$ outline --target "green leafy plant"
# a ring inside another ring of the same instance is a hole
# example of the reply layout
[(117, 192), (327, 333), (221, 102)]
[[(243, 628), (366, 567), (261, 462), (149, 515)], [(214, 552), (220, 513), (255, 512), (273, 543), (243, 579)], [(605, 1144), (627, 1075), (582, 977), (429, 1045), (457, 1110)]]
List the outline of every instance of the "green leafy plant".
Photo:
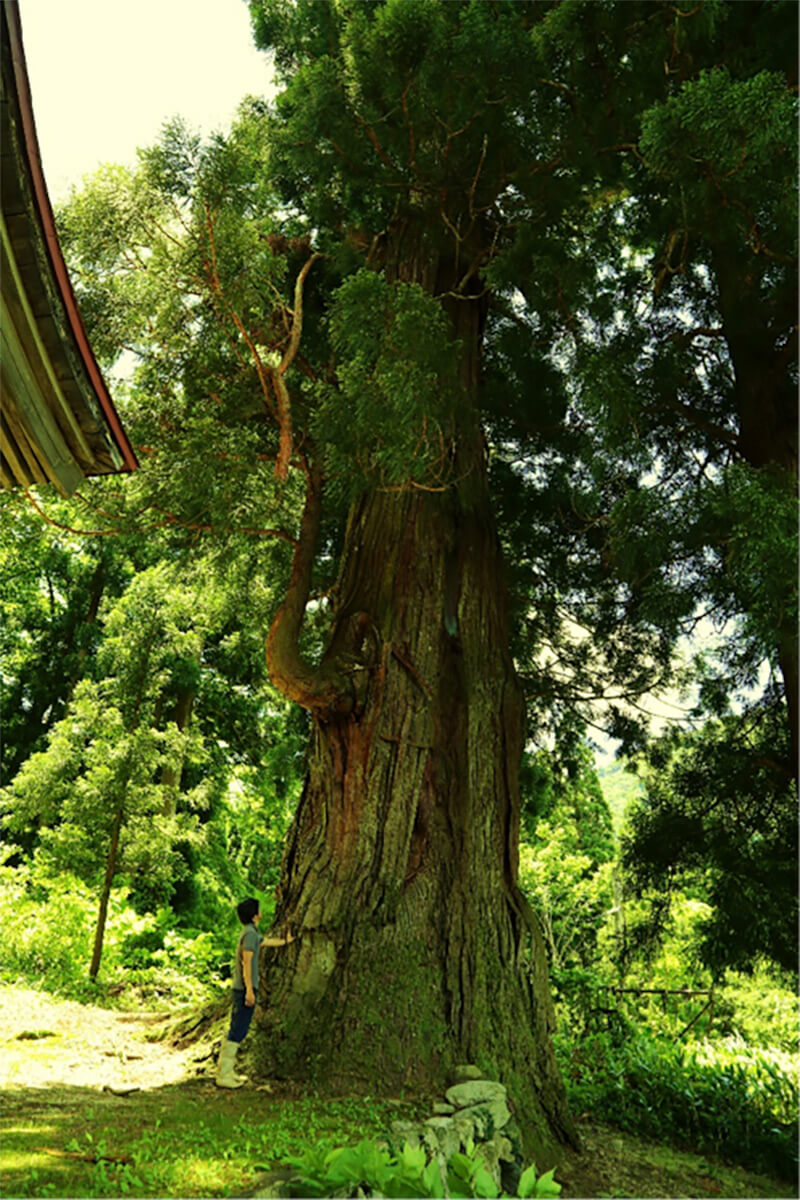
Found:
[[(219, 950), (211, 933), (169, 928), (175, 917), (166, 910), (140, 916), (131, 906), (128, 887), (113, 889), (109, 902), (110, 933), (107, 942), (102, 981), (94, 984), (87, 979), (85, 970), (97, 904), (91, 887), (69, 872), (57, 872), (37, 853), (30, 864), (20, 868), (0, 867), (0, 919), (5, 933), (0, 951), (0, 979), (30, 985), (31, 981), (53, 993), (80, 1000), (101, 1001), (111, 995), (127, 992), (138, 1002), (170, 996), (176, 1003), (203, 1003), (220, 987), (217, 966)], [(58, 922), (52, 922), (51, 912), (58, 911)]]
[(624, 1130), (721, 1154), (756, 1170), (765, 1170), (792, 1178), (797, 1167), (796, 1131), (798, 1108), (797, 1079), (764, 1054), (738, 1052), (710, 1043), (690, 1047), (640, 1034), (618, 1043), (606, 1034), (584, 1038), (578, 1046), (557, 1045), (570, 1101), (576, 1111), (588, 1112)]
[(522, 1172), (518, 1187), (518, 1196), (524, 1200), (530, 1197), (545, 1198), (560, 1196), (561, 1186), (554, 1179), (554, 1168), (537, 1177), (533, 1163)]
[[(316, 1146), (286, 1161), (296, 1170), (287, 1186), (289, 1196), (350, 1197), (358, 1195), (396, 1197), (440, 1198), (449, 1195), (457, 1200), (478, 1197), (488, 1200), (503, 1195), (486, 1164), (480, 1146), (468, 1141), (464, 1149), (451, 1154), (445, 1164), (439, 1156), (429, 1156), (424, 1148), (406, 1143), (401, 1151), (394, 1155), (379, 1140), (363, 1140), (353, 1147), (328, 1148)], [(554, 1169), (537, 1176), (535, 1165), (530, 1165), (522, 1173), (516, 1195), (526, 1200), (530, 1197), (545, 1198), (559, 1196), (562, 1187), (554, 1180)]]

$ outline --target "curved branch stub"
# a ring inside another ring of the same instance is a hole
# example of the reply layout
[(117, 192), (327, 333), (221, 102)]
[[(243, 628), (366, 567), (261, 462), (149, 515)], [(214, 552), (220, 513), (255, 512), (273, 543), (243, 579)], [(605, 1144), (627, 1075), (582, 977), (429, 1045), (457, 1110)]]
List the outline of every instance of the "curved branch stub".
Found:
[(299, 637), (310, 592), (312, 571), (321, 515), (322, 478), (318, 469), (312, 469), (308, 476), (305, 503), (286, 596), (274, 618), (267, 637), (265, 651), (268, 671), (273, 685), (289, 699), (322, 717), (348, 714), (354, 708), (355, 696), (352, 681), (338, 670), (335, 661), (316, 668), (305, 662), (299, 651)]
[(289, 344), (277, 369), (270, 372), (277, 400), (277, 415), (280, 432), (279, 450), (275, 471), (276, 477), (282, 482), (286, 482), (293, 445), (291, 419), (291, 408), (289, 394), (283, 377), (294, 359), (299, 348), (302, 331), (303, 313), (303, 288), (305, 280), (315, 261), (323, 256), (318, 252), (311, 255), (302, 268), (296, 280), (294, 309)]

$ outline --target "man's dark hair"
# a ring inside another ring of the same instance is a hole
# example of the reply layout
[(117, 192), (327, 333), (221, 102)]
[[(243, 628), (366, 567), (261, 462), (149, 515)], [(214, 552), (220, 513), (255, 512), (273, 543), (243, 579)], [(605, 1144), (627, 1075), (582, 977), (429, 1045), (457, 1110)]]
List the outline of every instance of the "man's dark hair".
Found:
[(237, 914), (241, 923), (245, 925), (249, 924), (260, 911), (260, 905), (258, 900), (252, 897), (248, 897), (237, 905)]

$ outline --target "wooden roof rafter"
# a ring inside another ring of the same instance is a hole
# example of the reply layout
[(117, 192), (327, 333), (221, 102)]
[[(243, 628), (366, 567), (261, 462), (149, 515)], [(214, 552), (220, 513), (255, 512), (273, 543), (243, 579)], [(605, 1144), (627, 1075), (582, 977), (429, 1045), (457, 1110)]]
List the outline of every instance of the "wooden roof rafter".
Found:
[(50, 483), (69, 496), (86, 476), (134, 470), (138, 463), (98, 367), (83, 324), (60, 247), (40, 159), (25, 61), (17, 0), (5, 0), (0, 7), (2, 23), (2, 114), (0, 149), (2, 212), (0, 219), (0, 279), (2, 286), (0, 317), (0, 483), (4, 488)]

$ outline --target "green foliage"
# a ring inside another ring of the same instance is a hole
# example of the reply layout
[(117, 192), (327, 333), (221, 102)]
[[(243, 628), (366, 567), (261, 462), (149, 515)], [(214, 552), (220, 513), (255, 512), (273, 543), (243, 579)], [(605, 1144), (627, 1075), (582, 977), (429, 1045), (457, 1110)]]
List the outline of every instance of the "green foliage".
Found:
[(594, 962), (597, 956), (597, 938), (613, 900), (615, 847), (611, 816), (592, 763), (592, 754), (583, 742), (571, 748), (565, 745), (557, 756), (543, 751), (526, 756), (523, 772), (523, 809), (524, 835), (520, 847), (520, 884), (541, 920), (551, 971), (556, 982)]
[(96, 917), (96, 895), (79, 877), (65, 870), (54, 871), (38, 856), (29, 867), (0, 867), (0, 919), (5, 933), (0, 951), (0, 978), (28, 987), (41, 987), (54, 994), (83, 1001), (101, 1002), (121, 992), (123, 1003), (157, 1003), (166, 997), (176, 1004), (200, 1003), (216, 993), (219, 986), (219, 959), (222, 949), (209, 932), (180, 931), (170, 928), (173, 918), (167, 909), (142, 916), (131, 907), (128, 889), (112, 891), (109, 909), (109, 932), (106, 940), (104, 968), (101, 983), (90, 983), (86, 973)]
[(184, 811), (177, 812), (169, 788), (158, 784), (164, 772), (203, 756), (200, 742), (171, 722), (158, 729), (156, 714), (175, 681), (177, 664), (187, 665), (199, 658), (204, 626), (193, 597), (180, 589), (168, 568), (154, 568), (139, 575), (104, 620), (105, 637), (98, 659), (98, 669), (105, 672), (100, 681), (83, 680), (75, 689), (69, 711), (50, 731), (47, 748), (29, 758), (4, 798), (4, 825), (13, 833), (37, 828), (42, 851), (56, 865), (80, 874), (85, 880), (97, 882), (104, 872), (113, 831), (121, 813), (122, 831), (117, 869), (147, 878), (149, 891), (156, 901), (168, 898), (172, 881), (181, 871), (173, 850), (178, 840), (190, 844), (197, 835), (197, 818), (193, 811), (208, 802), (202, 785), (184, 796)]
[[(755, 189), (759, 194), (759, 222), (774, 251), (785, 246), (773, 241), (776, 233), (790, 233), (796, 196), (791, 196), (791, 168), (796, 152), (797, 105), (780, 74), (764, 70), (746, 79), (734, 79), (726, 67), (701, 72), (698, 79), (686, 82), (665, 104), (655, 106), (644, 115), (640, 145), (647, 167), (685, 189), (686, 202), (707, 217), (709, 210), (719, 214), (719, 189), (723, 190), (731, 210), (730, 220), (744, 226), (741, 206), (750, 202)], [(782, 158), (787, 165), (785, 171), (778, 168)]]
[[(18, 494), (4, 492), (0, 501), (0, 650), (3, 722), (2, 757), (3, 781), (10, 782), (28, 755), (43, 748), (47, 732), (63, 714), (76, 684), (93, 669), (99, 637), (97, 613), (101, 598), (118, 596), (135, 569), (128, 547), (104, 538), (82, 540), (69, 532), (44, 523)], [(54, 501), (48, 508), (53, 519), (69, 525), (81, 526), (81, 519), (67, 501)], [(147, 561), (146, 552), (137, 554), (140, 565)]]
[(362, 1193), (392, 1196), (444, 1196), (438, 1162), (428, 1163), (424, 1150), (406, 1145), (399, 1155), (393, 1157), (388, 1150), (372, 1141), (363, 1141), (354, 1147), (341, 1147), (330, 1150), (323, 1148), (311, 1148), (302, 1155), (288, 1160), (289, 1164), (297, 1170), (290, 1186), (291, 1194), (306, 1196), (356, 1196), (358, 1188)]
[[(590, 715), (592, 696), (616, 697), (610, 714), (594, 711), (630, 748), (641, 744), (643, 724), (635, 697), (670, 680), (685, 683), (674, 651), (705, 615), (726, 635), (703, 697), (753, 693), (763, 661), (782, 671), (790, 705), (794, 698), (796, 563), (796, 96), (794, 86), (797, 9), (780, 3), (763, 8), (752, 22), (741, 5), (705, 3), (688, 12), (661, 4), (558, 5), (532, 31), (569, 135), (568, 168), (582, 188), (581, 204), (566, 201), (559, 225), (533, 218), (518, 226), (489, 270), (496, 289), (519, 289), (514, 302), (491, 323), (488, 354), (498, 409), (489, 419), (498, 457), (493, 479), (516, 586), (536, 595), (535, 613), (522, 616), (529, 646), (522, 654), (543, 725), (560, 722), (571, 684)], [(526, 355), (502, 351), (513, 329), (566, 376), (567, 420), (553, 419), (553, 386), (546, 386), (541, 410), (526, 404), (515, 379), (525, 377)], [(580, 180), (588, 160), (595, 174)]]
[[(699, 1012), (708, 998), (706, 994), (713, 985), (712, 973), (703, 965), (700, 951), (704, 926), (713, 912), (708, 904), (677, 890), (664, 923), (662, 938), (653, 938), (651, 933), (654, 911), (659, 916), (658, 900), (635, 900), (620, 897), (620, 905), (598, 939), (601, 949), (613, 964), (617, 985), (651, 990), (615, 998), (605, 997), (605, 1003), (612, 1002), (639, 1026), (653, 1033), (677, 1038)], [(695, 1039), (711, 1028), (711, 1015), (707, 1012), (692, 1028)], [(696, 996), (666, 995), (660, 989), (672, 992), (696, 990), (704, 994)], [(612, 973), (607, 971), (605, 982), (609, 982)]]
[(791, 976), (785, 976), (762, 963), (750, 974), (727, 972), (723, 988), (719, 992), (715, 1023), (723, 1030), (749, 1047), (775, 1048), (786, 1053), (797, 1054), (799, 1049), (800, 1029), (795, 981)]
[(298, 487), (278, 485), (273, 470), (279, 435), (265, 367), (283, 352), (284, 312), (292, 305), (285, 238), (274, 216), (273, 198), (262, 173), (265, 149), (259, 121), (244, 111), (236, 130), (228, 139), (216, 138), (204, 145), (178, 121), (167, 124), (157, 145), (142, 153), (137, 170), (101, 172), (71, 197), (58, 216), (60, 236), (78, 282), (79, 297), (93, 343), (107, 366), (125, 349), (135, 357), (134, 377), (123, 407), (126, 426), (139, 449), (140, 468), (123, 489), (99, 484), (94, 491), (113, 494), (96, 501), (121, 530), (158, 531), (185, 550), (202, 538), (224, 557), (285, 567), (287, 555), (280, 541), (271, 539), (297, 515)]
[[(166, 898), (178, 865), (172, 858), (172, 846), (179, 840), (190, 840), (196, 833), (196, 820), (191, 813), (165, 815), (162, 791), (153, 781), (169, 748), (168, 738), (145, 726), (130, 729), (108, 690), (86, 681), (78, 686), (69, 716), (53, 727), (47, 750), (29, 758), (4, 801), (4, 824), (11, 833), (38, 825), (41, 851), (56, 869), (71, 870), (90, 882), (97, 882), (105, 869), (109, 843), (119, 809), (125, 808), (125, 837), (121, 844), (120, 868), (135, 874), (146, 873), (152, 894)], [(156, 813), (164, 815), (157, 825), (152, 819)]]
[[(380, 5), (287, 5), (278, 0), (256, 0), (250, 5), (257, 45), (274, 52), (282, 90), (270, 128), (273, 172), (285, 203), (304, 212), (315, 228), (336, 234), (344, 227), (375, 235), (408, 216), (417, 231), (425, 225), (425, 250), (448, 244), (452, 236), (438, 216), (443, 208), (453, 224), (470, 222), (470, 206), (482, 214), (502, 188), (503, 173), (526, 152), (534, 160), (548, 153), (549, 112), (536, 112), (530, 85), (536, 57), (520, 11), (511, 5), (488, 11), (481, 3), (429, 4), (402, 0)], [(483, 164), (478, 179), (475, 171), (484, 145)]]
[[(67, 714), (53, 721), (38, 753), (30, 755), (2, 797), (3, 825), (23, 853), (37, 852), (54, 869), (61, 867), (98, 887), (105, 876), (117, 821), (122, 820), (113, 869), (129, 888), (132, 902), (140, 912), (154, 913), (170, 902), (185, 929), (213, 929), (226, 924), (236, 895), (274, 886), (282, 836), (288, 823), (301, 771), (305, 722), (288, 716), (288, 705), (266, 690), (262, 632), (269, 604), (268, 589), (249, 580), (249, 565), (241, 560), (220, 580), (209, 558), (196, 556), (193, 564), (163, 560), (137, 573), (118, 551), (106, 554), (100, 565), (115, 587), (97, 591), (91, 621), (91, 654), (82, 665), (90, 677), (71, 679)], [(63, 573), (65, 589), (82, 570), (82, 558), (61, 533), (47, 538), (66, 564), (75, 559), (75, 567)], [(224, 801), (234, 772), (247, 780), (247, 799), (235, 811)], [(25, 687), (37, 687), (38, 655), (20, 656), (16, 669)], [(46, 571), (36, 545), (29, 596), (42, 595), (39, 571)], [(61, 603), (59, 584), (50, 583), (51, 606)], [(51, 708), (58, 712), (58, 695), (49, 690)], [(165, 547), (151, 546), (151, 557), (158, 559)], [(11, 533), (26, 527), (9, 520)]]
[(611, 813), (615, 836), (619, 837), (625, 824), (629, 807), (642, 789), (642, 784), (629, 768), (629, 764), (623, 761), (617, 761), (612, 764), (598, 769), (598, 776), (602, 791)]
[(597, 935), (613, 897), (613, 867), (609, 863), (597, 868), (588, 856), (578, 852), (572, 830), (540, 821), (537, 826), (537, 848), (522, 844), (520, 855), (520, 885), (529, 897), (541, 920), (551, 966), (556, 978), (565, 968), (589, 964), (595, 959)]
[(559, 1196), (561, 1192), (561, 1185), (554, 1180), (555, 1167), (537, 1177), (535, 1165), (531, 1163), (521, 1174), (517, 1190), (518, 1196), (522, 1198), (533, 1197), (547, 1198)]
[[(330, 1150), (323, 1147), (312, 1147), (303, 1154), (287, 1161), (297, 1171), (287, 1185), (288, 1194), (295, 1196), (344, 1196), (370, 1195), (390, 1197), (496, 1197), (502, 1194), (484, 1164), (479, 1145), (469, 1144), (464, 1152), (455, 1152), (445, 1162), (438, 1156), (429, 1156), (423, 1147), (407, 1144), (395, 1156), (380, 1142), (364, 1140), (354, 1147), (340, 1147)], [(516, 1194), (520, 1197), (557, 1197), (562, 1189), (554, 1180), (552, 1170), (538, 1176), (532, 1164), (522, 1172)]]
[(623, 854), (629, 876), (638, 893), (654, 889), (665, 901), (676, 886), (692, 886), (713, 908), (706, 923), (700, 952), (705, 962), (718, 973), (726, 966), (744, 967), (765, 954), (788, 969), (797, 969), (797, 802), (783, 766), (786, 757), (784, 716), (781, 708), (774, 705), (708, 724), (695, 733), (671, 733), (652, 746), (644, 779), (648, 791), (632, 812)]
[(575, 849), (587, 855), (594, 867), (614, 858), (616, 848), (612, 819), (594, 764), (593, 753), (583, 738), (584, 731), (582, 727), (575, 739), (565, 736), (555, 752), (540, 751), (524, 755), (522, 772), (523, 816), (526, 832), (534, 845), (538, 839), (537, 820), (570, 827)]
[(797, 1077), (780, 1068), (765, 1054), (731, 1051), (709, 1043), (698, 1048), (638, 1035), (617, 1040), (605, 1035), (588, 1036), (575, 1046), (557, 1045), (564, 1078), (573, 1110), (589, 1112), (628, 1131), (719, 1153), (746, 1165), (792, 1178), (797, 1169), (796, 1129), (798, 1113)]
[(312, 428), (317, 442), (324, 447), (324, 461), (331, 488), (339, 501), (349, 501), (362, 490), (378, 487), (400, 488), (415, 483), (440, 486), (448, 480), (448, 447), (456, 395), (456, 348), (450, 340), (447, 319), (440, 305), (417, 284), (389, 283), (383, 275), (364, 269), (349, 277), (332, 297), (328, 321), (337, 370), (337, 386), (316, 385)]
[[(86, 965), (90, 951), (92, 895), (82, 881), (66, 873), (39, 879), (34, 886), (28, 869), (3, 866), (0, 893), (4, 934), (2, 946), (2, 973), (5, 980), (39, 981), (56, 994), (73, 994), (76, 987), (86, 990)], [(53, 921), (53, 912), (58, 912), (58, 922)]]

